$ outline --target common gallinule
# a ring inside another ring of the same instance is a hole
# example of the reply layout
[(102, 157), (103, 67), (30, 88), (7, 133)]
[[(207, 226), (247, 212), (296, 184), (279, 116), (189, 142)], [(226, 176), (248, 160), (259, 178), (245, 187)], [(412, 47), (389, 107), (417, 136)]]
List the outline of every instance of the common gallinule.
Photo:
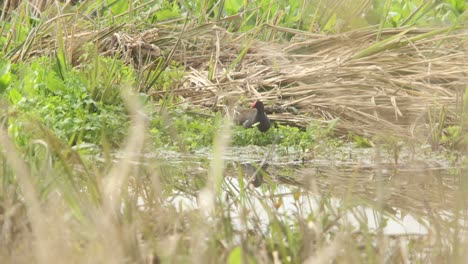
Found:
[(264, 132), (268, 131), (270, 127), (270, 121), (264, 111), (264, 105), (261, 101), (257, 100), (252, 105), (249, 109), (241, 110), (236, 111), (235, 119), (237, 124), (242, 125), (246, 128), (250, 128), (254, 126), (254, 125), (258, 123), (257, 127), (259, 131)]

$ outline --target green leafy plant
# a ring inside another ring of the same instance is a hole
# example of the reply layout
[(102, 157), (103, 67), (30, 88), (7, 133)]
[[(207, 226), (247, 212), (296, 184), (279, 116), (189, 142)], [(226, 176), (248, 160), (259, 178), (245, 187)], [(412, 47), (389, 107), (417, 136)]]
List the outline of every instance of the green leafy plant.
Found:
[(153, 118), (150, 124), (150, 133), (153, 139), (153, 143), (157, 147), (171, 148), (180, 151), (190, 151), (211, 146), (213, 142), (214, 136), (219, 127), (222, 117), (219, 113), (214, 116), (204, 116), (196, 113), (188, 114), (186, 113), (186, 109), (180, 108), (172, 108), (167, 110), (157, 111), (152, 114)]
[(372, 147), (372, 143), (365, 137), (358, 135), (350, 133), (349, 138), (350, 138), (355, 142), (358, 147), (363, 148), (368, 148)]
[(10, 130), (23, 145), (34, 135), (27, 135), (25, 128), (26, 120), (35, 120), (43, 123), (53, 131), (60, 138), (74, 144), (80, 142), (85, 142), (99, 144), (102, 135), (106, 137), (108, 141), (114, 144), (118, 144), (125, 134), (127, 116), (122, 102), (118, 100), (108, 101), (99, 96), (93, 98), (93, 94), (88, 92), (96, 89), (88, 89), (80, 76), (84, 72), (66, 71), (59, 74), (56, 65), (47, 58), (40, 58), (29, 64), (21, 64), (18, 70), (19, 75), (8, 92), (9, 101), (19, 114), (16, 118), (10, 120)]
[(461, 0), (430, 1), (416, 0), (410, 1), (399, 0), (395, 1), (374, 1), (373, 9), (381, 15), (381, 20), (383, 23), (384, 27), (396, 27), (445, 23), (455, 23), (458, 19), (468, 7), (465, 1)]
[(161, 1), (156, 7), (158, 8), (156, 10), (151, 17), (152, 21), (155, 22), (165, 21), (171, 19), (180, 18), (181, 16), (181, 12), (177, 1)]
[(463, 152), (467, 150), (468, 146), (468, 135), (465, 134), (461, 126), (455, 125), (453, 126), (449, 126), (445, 129), (445, 133), (442, 134), (441, 139), (441, 143), (445, 145), (449, 150), (454, 151), (458, 151)]
[(10, 72), (11, 65), (9, 62), (5, 61), (0, 61), (0, 96), (2, 95), (9, 86), (11, 82), (11, 70)]

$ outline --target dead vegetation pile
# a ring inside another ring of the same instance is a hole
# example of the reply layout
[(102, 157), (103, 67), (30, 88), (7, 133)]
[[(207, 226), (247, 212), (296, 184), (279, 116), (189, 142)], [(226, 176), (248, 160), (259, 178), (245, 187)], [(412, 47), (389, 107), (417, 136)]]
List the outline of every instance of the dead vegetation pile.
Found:
[[(302, 40), (284, 44), (258, 43), (244, 43), (240, 40), (225, 38), (214, 39), (209, 51), (216, 62), (213, 77), (209, 78), (212, 66), (208, 65), (192, 70), (189, 75), (187, 87), (177, 93), (196, 104), (216, 103), (220, 105), (224, 104), (223, 98), (236, 97), (255, 98), (265, 101), (274, 120), (305, 127), (312, 121), (317, 119), (326, 121), (339, 118), (338, 129), (363, 134), (372, 135), (386, 133), (396, 135), (419, 138), (428, 136), (435, 123), (449, 124), (457, 119), (457, 114), (462, 106), (462, 97), (468, 81), (467, 31), (452, 31), (448, 29), (392, 29), (383, 31), (379, 34), (379, 30), (358, 30), (338, 35), (329, 36), (303, 33), (299, 33)], [(233, 58), (237, 59), (243, 47), (251, 45), (244, 57), (234, 66), (235, 60), (226, 61), (222, 58)], [(230, 54), (225, 52), (231, 50), (234, 45), (238, 49)]]
[[(61, 30), (69, 60), (77, 64), (81, 55), (83, 44), (89, 41), (98, 43), (100, 54), (119, 56), (143, 72), (151, 86), (138, 88), (156, 97), (174, 95), (192, 105), (218, 109), (254, 99), (260, 99), (266, 103), (268, 112), (273, 120), (287, 124), (305, 127), (313, 121), (328, 121), (338, 119), (337, 129), (343, 133), (351, 132), (362, 135), (389, 134), (424, 139), (428, 137), (435, 126), (447, 125), (457, 120), (462, 104), (463, 93), (468, 82), (468, 31), (454, 28), (427, 28), (387, 29), (382, 31), (375, 29), (362, 29), (335, 35), (321, 35), (266, 26), (241, 35), (235, 35), (214, 24), (183, 28), (173, 24), (159, 25), (158, 29), (143, 31), (127, 26), (94, 31), (86, 27), (69, 29), (54, 27), (54, 20), (47, 24), (51, 30), (39, 31), (37, 36), (30, 36), (22, 49), (15, 50), (12, 58), (25, 59), (29, 56), (50, 53), (56, 50), (57, 40), (49, 32)], [(152, 86), (151, 72), (162, 71), (174, 60), (185, 66), (188, 73), (183, 84), (167, 92)], [(265, 32), (271, 35), (280, 34), (293, 36), (291, 41), (282, 43), (278, 41), (262, 42), (257, 40), (259, 35), (266, 36)]]

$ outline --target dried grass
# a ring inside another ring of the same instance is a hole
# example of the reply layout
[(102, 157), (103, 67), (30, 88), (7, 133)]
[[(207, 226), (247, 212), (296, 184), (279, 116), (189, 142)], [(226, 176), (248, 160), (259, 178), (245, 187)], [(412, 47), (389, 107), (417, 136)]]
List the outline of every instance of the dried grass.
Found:
[[(444, 106), (448, 113), (448, 122), (456, 120), (456, 109), (467, 83), (467, 31), (458, 31), (427, 29), (410, 30), (406, 29), (383, 31), (381, 35), (392, 41), (375, 42), (378, 30), (361, 30), (333, 36), (322, 36), (303, 34), (301, 42), (284, 44), (254, 43), (249, 52), (238, 66), (227, 72), (230, 61), (218, 60), (218, 71), (212, 80), (208, 80), (208, 70), (203, 68), (190, 71), (187, 80), (190, 88), (175, 92), (195, 104), (204, 104), (215, 101), (219, 106), (223, 104), (223, 98), (245, 96), (243, 97), (265, 100), (273, 120), (306, 127), (313, 119), (328, 120), (339, 118), (338, 129), (371, 135), (385, 133), (418, 138), (417, 128), (426, 128), (425, 115), (428, 110), (438, 110)], [(298, 114), (289, 113), (290, 106), (298, 110)], [(224, 46), (232, 47), (234, 42), (227, 42)], [(237, 50), (241, 48), (243, 44), (237, 44)], [(230, 51), (222, 46), (222, 51)], [(231, 57), (239, 53), (233, 52)]]
[[(86, 26), (63, 30), (64, 42), (70, 61), (76, 63), (82, 52), (82, 43), (95, 42), (101, 54), (116, 56), (144, 71), (153, 71), (161, 54), (168, 54), (179, 43), (171, 57), (185, 66), (188, 72), (184, 84), (170, 91), (162, 91), (155, 87), (148, 91), (150, 95), (158, 97), (170, 93), (193, 105), (220, 109), (246, 99), (262, 99), (272, 119), (278, 122), (304, 127), (316, 120), (327, 121), (339, 118), (337, 130), (344, 133), (351, 132), (363, 135), (372, 135), (385, 133), (413, 138), (426, 138), (430, 132), (427, 122), (427, 111), (437, 112), (444, 107), (447, 112), (446, 125), (456, 121), (458, 110), (462, 108), (461, 99), (468, 82), (467, 31), (450, 28), (414, 28), (378, 30), (374, 29), (362, 29), (335, 35), (320, 35), (297, 31), (286, 33), (295, 35), (289, 43), (265, 43), (254, 40), (264, 31), (280, 32), (282, 28), (268, 26), (240, 35), (231, 34), (213, 23), (200, 26), (188, 25), (186, 31), (181, 34), (181, 26), (172, 24), (163, 25), (159, 28), (131, 34), (121, 32), (135, 30), (122, 26), (95, 31), (89, 31)], [(42, 32), (41, 36), (31, 36), (29, 44), (20, 49), (12, 57), (23, 60), (30, 56), (55, 52), (54, 38), (49, 38), (57, 29), (49, 25), (48, 35)], [(60, 19), (75, 19), (63, 15)]]

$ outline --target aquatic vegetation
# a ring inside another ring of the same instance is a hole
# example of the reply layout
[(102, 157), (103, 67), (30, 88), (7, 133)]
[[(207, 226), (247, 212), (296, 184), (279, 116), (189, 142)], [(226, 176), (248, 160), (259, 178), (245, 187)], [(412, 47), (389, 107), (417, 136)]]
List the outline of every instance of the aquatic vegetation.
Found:
[[(136, 1), (7, 1), (1, 9), (0, 32), (0, 256), (2, 263), (163, 263), (326, 263), (378, 263), (382, 262), (464, 263), (468, 262), (466, 152), (467, 97), (466, 5), (465, 1), (308, 1), (304, 0)], [(263, 101), (272, 126), (265, 133), (233, 124), (233, 109), (257, 100)]]

